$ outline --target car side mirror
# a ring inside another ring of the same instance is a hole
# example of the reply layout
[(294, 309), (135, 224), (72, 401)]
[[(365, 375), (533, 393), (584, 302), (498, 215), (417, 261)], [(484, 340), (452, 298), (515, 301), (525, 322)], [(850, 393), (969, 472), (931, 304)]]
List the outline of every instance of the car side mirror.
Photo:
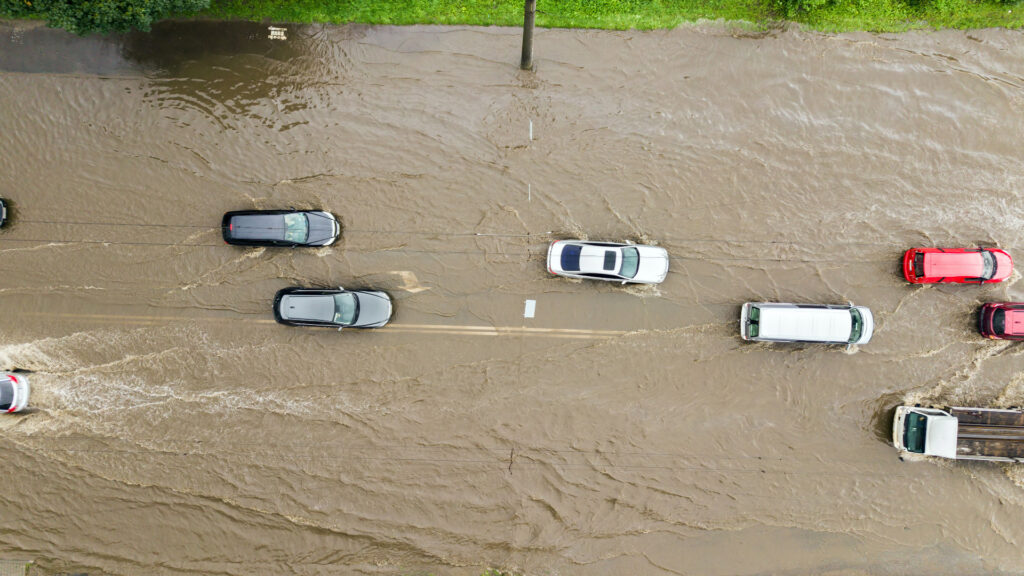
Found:
[(338, 330), (340, 333), (343, 329), (343, 327), (339, 327)]
[(627, 283), (628, 282), (624, 280), (620, 283), (623, 285), (626, 285)]
[(339, 291), (340, 290), (344, 290), (343, 291), (345, 290), (342, 286), (338, 286)]

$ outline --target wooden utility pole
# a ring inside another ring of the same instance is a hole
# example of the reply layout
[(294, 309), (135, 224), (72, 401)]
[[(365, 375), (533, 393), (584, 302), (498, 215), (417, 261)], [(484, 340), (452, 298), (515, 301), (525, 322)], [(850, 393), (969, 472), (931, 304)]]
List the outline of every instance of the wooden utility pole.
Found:
[(535, 20), (536, 0), (525, 0), (523, 41), (521, 63), (521, 69), (530, 71), (533, 67), (532, 55), (533, 51), (533, 36)]

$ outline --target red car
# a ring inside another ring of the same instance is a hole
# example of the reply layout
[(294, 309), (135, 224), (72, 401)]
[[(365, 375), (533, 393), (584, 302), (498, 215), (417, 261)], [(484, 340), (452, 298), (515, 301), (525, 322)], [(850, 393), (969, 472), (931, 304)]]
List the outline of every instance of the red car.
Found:
[(1012, 260), (1009, 254), (1001, 249), (991, 248), (974, 248), (970, 249), (950, 248), (912, 248), (905, 253), (903, 260), (903, 272), (907, 281), (917, 284), (932, 283), (996, 283), (1005, 280), (1012, 272)]
[(1024, 340), (1024, 303), (985, 303), (979, 311), (979, 330), (981, 334), (993, 339)]

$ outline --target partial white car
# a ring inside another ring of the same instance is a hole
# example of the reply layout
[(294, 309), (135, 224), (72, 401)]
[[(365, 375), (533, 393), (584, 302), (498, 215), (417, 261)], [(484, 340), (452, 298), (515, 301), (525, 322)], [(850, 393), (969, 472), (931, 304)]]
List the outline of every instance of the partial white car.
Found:
[(576, 240), (560, 240), (552, 243), (549, 248), (547, 258), (548, 271), (553, 274), (566, 277), (628, 283), (657, 284), (665, 280), (669, 267), (669, 256), (666, 250), (660, 247), (627, 243), (619, 243)]
[(23, 410), (28, 404), (30, 388), (27, 376), (8, 372), (0, 372), (0, 412), (14, 413)]

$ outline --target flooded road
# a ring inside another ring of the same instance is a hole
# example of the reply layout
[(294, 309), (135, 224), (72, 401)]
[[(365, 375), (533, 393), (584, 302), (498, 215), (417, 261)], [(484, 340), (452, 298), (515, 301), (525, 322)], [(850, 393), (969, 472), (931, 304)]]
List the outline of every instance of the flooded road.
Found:
[[(1024, 574), (1024, 466), (899, 461), (888, 439), (892, 407), (903, 402), (999, 406), (1024, 405), (1023, 348), (977, 336), (974, 311), (984, 301), (1024, 300), (1015, 275), (999, 286), (911, 287), (899, 276), (899, 257), (907, 247), (996, 245), (1024, 255), (1021, 146), (1024, 127), (1024, 44), (1020, 31), (988, 31), (830, 36), (792, 30), (760, 36), (714, 26), (657, 32), (537, 31), (534, 73), (518, 71), (519, 30), (490, 28), (291, 27), (285, 42), (269, 41), (264, 25), (178, 24), (118, 40), (80, 39), (30, 24), (0, 26), (0, 194), (13, 204), (13, 222), (0, 233), (0, 368), (32, 370), (32, 412), (0, 420), (4, 449), (0, 558), (35, 559), (39, 574), (479, 574), (489, 567), (524, 574)], [(875, 338), (858, 349), (742, 343), (738, 336), (738, 308), (748, 299), (863, 304), (875, 312)], [(673, 255), (668, 279), (653, 289), (554, 279), (543, 259), (551, 239), (580, 237), (657, 242)], [(275, 291), (291, 284), (387, 289), (396, 303), (393, 324), (375, 332), (312, 330), (275, 325), (269, 305)], [(226, 210), (284, 207), (326, 209), (343, 221), (343, 239), (324, 249), (246, 249), (224, 245), (217, 226)], [(524, 318), (524, 300), (536, 300), (536, 318)]]

